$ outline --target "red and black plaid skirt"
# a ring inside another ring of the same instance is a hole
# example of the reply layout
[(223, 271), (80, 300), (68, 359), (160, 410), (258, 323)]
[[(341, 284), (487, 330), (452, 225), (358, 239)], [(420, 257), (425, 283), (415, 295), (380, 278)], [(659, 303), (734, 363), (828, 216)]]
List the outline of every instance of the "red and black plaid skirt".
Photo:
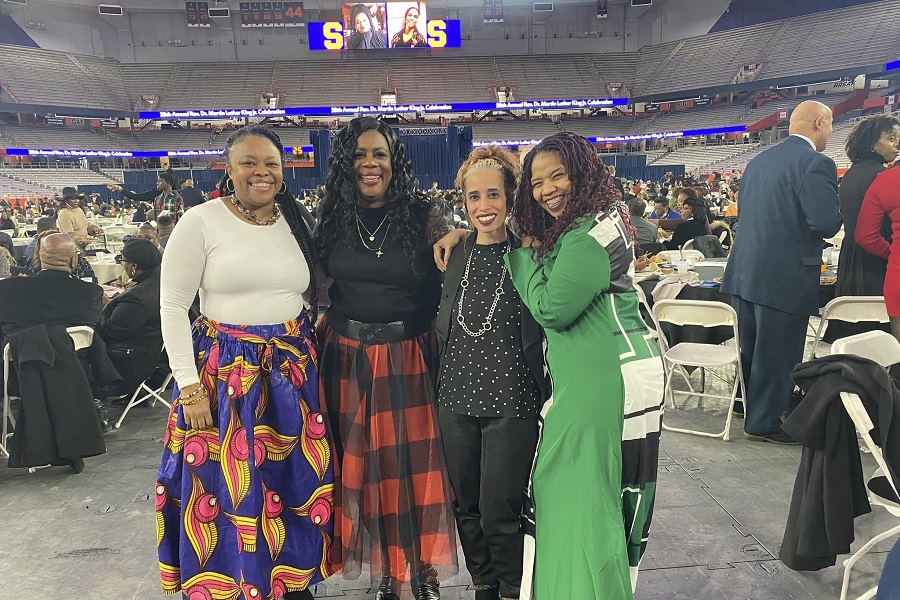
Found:
[(369, 564), (373, 583), (388, 575), (402, 582), (430, 579), (444, 580), (458, 573), (457, 544), (451, 489), (446, 472), (438, 426), (434, 384), (439, 362), (437, 335), (431, 330), (415, 338), (400, 342), (371, 345), (342, 336), (323, 319), (318, 331), (321, 344), (320, 371), (321, 401), (327, 409), (335, 441), (335, 502), (334, 563), (342, 565), (344, 579), (358, 579), (364, 564)]

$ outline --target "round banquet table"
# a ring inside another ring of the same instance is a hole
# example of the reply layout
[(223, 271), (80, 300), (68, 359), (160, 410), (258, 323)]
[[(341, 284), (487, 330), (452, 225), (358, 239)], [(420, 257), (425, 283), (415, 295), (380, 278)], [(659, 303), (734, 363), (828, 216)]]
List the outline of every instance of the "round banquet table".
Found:
[[(662, 327), (670, 347), (682, 342), (720, 344), (733, 337), (733, 329), (729, 327), (706, 328), (697, 326), (676, 326), (663, 322)], [(719, 301), (731, 305), (732, 296), (721, 292), (719, 284), (712, 286), (685, 286), (676, 299), (689, 300)], [(708, 281), (724, 274), (724, 261), (708, 260), (696, 265), (692, 270), (697, 272), (701, 280)], [(835, 297), (835, 284), (819, 284), (819, 307), (823, 307)], [(638, 283), (647, 298), (648, 304), (652, 307), (654, 303), (652, 292), (660, 280), (653, 278)], [(835, 277), (835, 272), (829, 269), (822, 274), (822, 278)], [(648, 315), (644, 315), (645, 320), (652, 326), (652, 321)]]
[(98, 284), (105, 284), (114, 281), (119, 280), (124, 272), (122, 266), (113, 260), (106, 259), (104, 260), (94, 260), (89, 262), (94, 271)]

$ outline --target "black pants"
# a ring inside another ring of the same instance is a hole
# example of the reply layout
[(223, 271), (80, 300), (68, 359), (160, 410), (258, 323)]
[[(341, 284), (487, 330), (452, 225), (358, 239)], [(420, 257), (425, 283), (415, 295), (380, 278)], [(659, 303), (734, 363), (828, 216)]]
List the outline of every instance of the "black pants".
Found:
[(502, 597), (518, 598), (523, 566), (523, 536), (519, 529), (524, 493), (532, 465), (538, 436), (537, 417), (524, 419), (471, 417), (440, 407), (439, 419), (449, 478), (456, 498), (454, 506), (460, 539), (468, 569), (475, 585), (498, 585)]
[(781, 432), (781, 416), (788, 408), (794, 384), (790, 374), (796, 364), (802, 362), (809, 316), (786, 313), (763, 305), (750, 303), (734, 295), (731, 302), (738, 315), (739, 341), (741, 359), (747, 392), (747, 399), (744, 431), (756, 435), (767, 435)]

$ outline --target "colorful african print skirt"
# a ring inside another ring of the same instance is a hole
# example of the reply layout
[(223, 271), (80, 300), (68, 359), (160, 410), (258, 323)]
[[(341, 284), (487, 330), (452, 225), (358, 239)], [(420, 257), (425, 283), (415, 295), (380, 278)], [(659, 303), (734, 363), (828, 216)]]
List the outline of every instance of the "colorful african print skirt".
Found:
[(223, 325), (202, 317), (194, 323), (193, 338), (201, 381), (212, 401), (213, 429), (204, 430), (187, 429), (180, 405), (173, 404), (164, 438), (164, 449), (156, 487), (157, 542), (163, 591), (169, 595), (181, 590), (189, 598), (279, 598), (288, 591), (302, 591), (335, 572), (329, 559), (333, 527), (333, 485), (331, 440), (325, 417), (320, 411), (315, 349), (305, 315), (286, 323), (260, 326)]
[(367, 563), (374, 584), (385, 575), (414, 587), (426, 580), (443, 580), (458, 573), (456, 528), (452, 504), (452, 493), (446, 472), (438, 426), (434, 386), (438, 365), (437, 337), (432, 330), (406, 341), (371, 345), (342, 336), (327, 324), (327, 315), (319, 329), (322, 348), (320, 381), (323, 399), (335, 437), (335, 522), (334, 561), (342, 566), (344, 579), (357, 579)]

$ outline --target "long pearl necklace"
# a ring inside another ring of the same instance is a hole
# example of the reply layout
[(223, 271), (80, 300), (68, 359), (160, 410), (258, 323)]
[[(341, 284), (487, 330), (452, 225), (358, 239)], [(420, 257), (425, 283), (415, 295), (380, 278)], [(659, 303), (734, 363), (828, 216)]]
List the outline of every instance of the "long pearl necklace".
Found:
[[(457, 321), (468, 336), (477, 338), (482, 336), (487, 332), (492, 330), (492, 319), (500, 298), (505, 293), (503, 287), (507, 274), (507, 266), (503, 264), (500, 282), (494, 292), (494, 298), (489, 312), (483, 323), (478, 331), (473, 331), (466, 325), (463, 313), (463, 306), (465, 302), (465, 297), (466, 291), (469, 285), (469, 274), (474, 252), (474, 246), (472, 251), (469, 255), (464, 273), (460, 283), (461, 290), (457, 313)], [(507, 241), (505, 253), (510, 252), (510, 246)]]

